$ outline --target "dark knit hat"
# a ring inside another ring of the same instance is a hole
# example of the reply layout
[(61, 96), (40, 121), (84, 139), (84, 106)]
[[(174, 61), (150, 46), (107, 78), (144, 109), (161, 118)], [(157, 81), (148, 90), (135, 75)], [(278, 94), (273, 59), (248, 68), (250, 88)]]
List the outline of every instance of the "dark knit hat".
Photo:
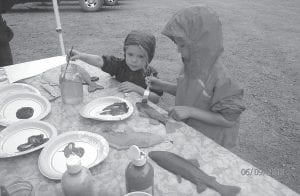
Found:
[(133, 30), (135, 31), (131, 31), (127, 36), (124, 42), (124, 53), (125, 51), (125, 46), (132, 45), (138, 45), (142, 47), (147, 52), (148, 56), (148, 63), (150, 63), (153, 58), (155, 53), (156, 41), (155, 37), (151, 34), (146, 33), (141, 31), (139, 31)]

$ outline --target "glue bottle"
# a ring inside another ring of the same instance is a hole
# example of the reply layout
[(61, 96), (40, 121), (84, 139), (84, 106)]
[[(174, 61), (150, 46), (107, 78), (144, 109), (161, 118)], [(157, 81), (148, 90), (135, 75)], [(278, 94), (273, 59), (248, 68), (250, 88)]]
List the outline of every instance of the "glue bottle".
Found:
[(147, 160), (145, 153), (140, 150), (137, 146), (134, 145), (130, 147), (129, 152), (130, 157), (132, 160), (127, 167), (125, 173), (126, 187), (126, 191), (127, 193), (131, 192), (138, 191), (149, 193), (149, 194), (154, 195), (154, 171), (153, 167)]
[(67, 160), (67, 170), (63, 175), (61, 181), (63, 191), (65, 196), (94, 196), (93, 178), (91, 173), (88, 168), (86, 168), (81, 165), (81, 158), (75, 155), (71, 155)]

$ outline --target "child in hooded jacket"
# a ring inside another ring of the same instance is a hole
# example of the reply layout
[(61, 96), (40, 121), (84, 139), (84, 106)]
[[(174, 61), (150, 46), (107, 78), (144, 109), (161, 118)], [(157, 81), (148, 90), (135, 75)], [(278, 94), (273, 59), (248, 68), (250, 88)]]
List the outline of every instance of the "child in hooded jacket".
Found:
[[(112, 56), (105, 55), (101, 56), (90, 54), (80, 52), (76, 50), (72, 50), (72, 52), (70, 55), (70, 60), (74, 60), (79, 59), (87, 63), (100, 68), (105, 72), (115, 77), (117, 81), (122, 82), (119, 86), (119, 90), (125, 93), (131, 92), (135, 92), (143, 96), (144, 91), (147, 86), (145, 78), (149, 76), (157, 77), (158, 73), (154, 68), (149, 65), (154, 56), (156, 44), (156, 40), (154, 36), (150, 34), (140, 31), (131, 31), (127, 36), (124, 42), (124, 58), (119, 58), (115, 56), (111, 55)], [(155, 103), (159, 101), (160, 96), (162, 96), (163, 92), (159, 90), (151, 90), (149, 96), (149, 100)]]
[(150, 83), (150, 89), (159, 89), (175, 95), (175, 106), (170, 109), (169, 114), (173, 119), (183, 121), (221, 145), (227, 148), (235, 147), (238, 135), (240, 115), (245, 109), (242, 102), (243, 91), (233, 79), (229, 75), (227, 70), (219, 58), (223, 51), (223, 43), (221, 23), (216, 13), (212, 10), (204, 6), (196, 6), (194, 7), (186, 8), (179, 11), (172, 17), (163, 29), (162, 34), (170, 38), (177, 46), (178, 51), (181, 55), (184, 67), (179, 76), (176, 84), (169, 83), (152, 77), (148, 79)]

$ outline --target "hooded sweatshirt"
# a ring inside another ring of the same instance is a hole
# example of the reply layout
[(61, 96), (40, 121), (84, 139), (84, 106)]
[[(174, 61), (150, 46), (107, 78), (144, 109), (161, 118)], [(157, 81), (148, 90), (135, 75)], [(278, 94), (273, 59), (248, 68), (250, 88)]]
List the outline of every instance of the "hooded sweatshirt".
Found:
[(175, 101), (175, 105), (180, 106), (188, 106), (197, 108), (208, 111), (219, 113), (227, 120), (235, 122), (233, 127), (227, 128), (220, 126), (209, 124), (196, 119), (190, 118), (185, 120), (186, 123), (226, 148), (235, 147), (238, 135), (240, 114), (245, 110), (242, 102), (243, 90), (233, 81), (224, 65), (220, 62), (219, 58), (223, 51), (222, 27), (217, 14), (211, 9), (204, 6), (196, 6), (187, 8), (181, 10), (174, 15), (166, 25), (162, 33), (174, 41), (174, 37), (184, 39), (185, 45), (189, 51), (189, 58), (183, 62), (184, 66), (183, 70), (177, 80), (177, 89)]

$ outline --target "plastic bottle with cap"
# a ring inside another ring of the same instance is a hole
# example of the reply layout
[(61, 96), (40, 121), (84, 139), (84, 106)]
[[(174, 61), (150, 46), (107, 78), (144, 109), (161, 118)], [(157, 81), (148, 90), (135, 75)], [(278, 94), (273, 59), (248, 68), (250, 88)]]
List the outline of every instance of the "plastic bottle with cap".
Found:
[(67, 166), (67, 170), (63, 175), (61, 181), (63, 191), (65, 196), (94, 196), (93, 178), (91, 173), (88, 168), (83, 167), (81, 164), (81, 158), (76, 155), (70, 155), (66, 162)]
[(131, 192), (138, 191), (149, 193), (149, 194), (154, 195), (154, 171), (153, 167), (147, 160), (146, 154), (140, 150), (137, 146), (134, 145), (130, 147), (129, 152), (129, 156), (132, 160), (127, 167), (125, 172), (126, 186), (126, 191), (127, 193)]

